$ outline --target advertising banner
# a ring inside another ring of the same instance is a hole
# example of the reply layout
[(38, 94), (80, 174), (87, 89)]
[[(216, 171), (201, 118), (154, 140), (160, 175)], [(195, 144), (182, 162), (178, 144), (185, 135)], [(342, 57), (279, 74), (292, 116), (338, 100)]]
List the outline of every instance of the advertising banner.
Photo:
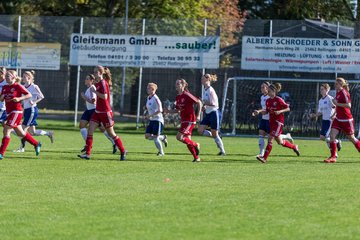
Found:
[(289, 38), (267, 37), (262, 37), (244, 36), (242, 40), (242, 52), (241, 69), (257, 70), (278, 71), (313, 72), (327, 72), (350, 73), (360, 73), (360, 39), (330, 39), (308, 38)]
[(0, 66), (3, 66), (7, 68), (37, 69), (48, 70), (60, 70), (60, 61), (61, 45), (56, 43), (33, 43), (19, 42), (21, 43), (13, 42), (0, 42)]
[(95, 65), (114, 66), (137, 67), (160, 68), (219, 68), (219, 58), (220, 38), (216, 36), (198, 37), (164, 36), (121, 35), (108, 35), (86, 34), (71, 34), (70, 59), (70, 65), (97, 66)]

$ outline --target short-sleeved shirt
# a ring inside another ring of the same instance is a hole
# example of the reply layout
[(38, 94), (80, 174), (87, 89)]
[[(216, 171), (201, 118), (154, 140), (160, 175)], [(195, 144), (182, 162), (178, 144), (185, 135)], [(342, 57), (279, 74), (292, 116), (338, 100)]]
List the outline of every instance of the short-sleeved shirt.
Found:
[(277, 111), (282, 110), (289, 107), (289, 106), (281, 97), (275, 96), (276, 97), (267, 99), (266, 104), (266, 111), (269, 113), (270, 119), (269, 118), (270, 124), (273, 122), (277, 121), (283, 123), (284, 123), (284, 114), (282, 113), (278, 115), (277, 115), (273, 112)]
[[(158, 121), (164, 124), (164, 121), (162, 111), (163, 111), (162, 104), (159, 98), (155, 93), (153, 96), (148, 96), (147, 98), (146, 107), (148, 111), (149, 115), (152, 115), (150, 119), (152, 121)], [(159, 110), (159, 113), (155, 115), (153, 115), (156, 112), (158, 112)]]
[(21, 85), (17, 83), (13, 83), (12, 85), (5, 85), (2, 90), (1, 95), (4, 95), (4, 99), (6, 107), (6, 111), (8, 114), (14, 111), (23, 111), (23, 109), (21, 103), (22, 102), (17, 102), (11, 101), (16, 97), (21, 97), (22, 95), (26, 95), (30, 93)]
[(95, 84), (96, 90), (98, 92), (102, 94), (107, 94), (107, 98), (105, 99), (103, 99), (99, 97), (97, 97), (96, 104), (96, 112), (99, 113), (104, 113), (112, 111), (111, 109), (110, 102), (110, 91), (108, 83), (104, 80), (102, 80)]
[[(38, 86), (37, 85), (32, 83), (28, 86), (25, 86), (26, 90), (30, 92), (32, 95), (32, 97), (28, 99), (25, 99), (23, 102), (24, 109), (32, 108), (33, 107), (37, 106), (36, 102), (35, 104), (34, 102), (38, 99), (43, 97), (43, 96)], [(32, 104), (31, 102), (32, 100)]]
[(205, 112), (208, 114), (214, 111), (217, 111), (218, 109), (219, 104), (218, 103), (218, 97), (213, 87), (209, 86), (206, 90), (205, 88), (203, 92), (203, 96), (202, 100), (211, 103), (209, 104), (213, 106), (206, 106), (206, 108)]
[[(0, 93), (2, 90), (3, 86), (7, 85), (7, 83), (5, 79), (3, 79), (0, 83)], [(5, 110), (5, 103), (0, 101), (0, 108), (1, 110)]]
[[(336, 106), (336, 119), (338, 119), (340, 121), (347, 121), (351, 119), (353, 119), (350, 108), (340, 107), (341, 106)], [(344, 89), (340, 89), (342, 90), (337, 91), (335, 99), (336, 99), (338, 103), (351, 103), (351, 100), (349, 92)]]
[(194, 104), (198, 102), (199, 100), (197, 97), (193, 96), (190, 92), (186, 91), (185, 91), (181, 94), (177, 95), (175, 105), (176, 105), (176, 109), (180, 111), (180, 115), (182, 123), (183, 122), (196, 122), (196, 118), (194, 110)]
[[(266, 102), (268, 98), (269, 100), (269, 96), (267, 95), (262, 95), (261, 98), (260, 102), (262, 109), (266, 109)], [(269, 120), (269, 114), (264, 114), (263, 116), (262, 114), (262, 119), (267, 120)]]
[(318, 109), (318, 113), (321, 113), (322, 115), (322, 120), (330, 120), (332, 115), (333, 115), (335, 111), (335, 107), (332, 102), (333, 97), (329, 95), (327, 95), (319, 100)]
[[(86, 98), (90, 100), (95, 99), (96, 101), (96, 95), (95, 93), (91, 91), (91, 89), (95, 89), (95, 87), (96, 86), (92, 85), (85, 91), (85, 94), (84, 94)], [(89, 103), (87, 100), (86, 103), (86, 109), (88, 110), (92, 110), (96, 108), (96, 105), (93, 103)]]

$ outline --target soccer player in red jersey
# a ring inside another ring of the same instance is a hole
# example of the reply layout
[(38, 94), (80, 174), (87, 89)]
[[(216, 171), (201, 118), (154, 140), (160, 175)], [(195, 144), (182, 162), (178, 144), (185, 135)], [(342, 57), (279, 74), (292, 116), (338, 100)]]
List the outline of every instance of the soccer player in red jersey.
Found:
[(336, 137), (340, 131), (344, 132), (349, 140), (353, 143), (357, 150), (360, 152), (360, 141), (354, 137), (354, 126), (353, 117), (351, 111), (351, 98), (350, 98), (348, 82), (343, 78), (337, 78), (335, 82), (336, 96), (332, 101), (336, 108), (336, 114), (335, 118), (332, 123), (330, 134), (330, 148), (331, 156), (323, 162), (327, 163), (336, 163), (337, 150)]
[(281, 83), (276, 83), (272, 84), (268, 87), (268, 93), (269, 97), (266, 101), (266, 109), (255, 110), (254, 113), (256, 115), (260, 113), (265, 114), (269, 113), (269, 117), (270, 131), (268, 139), (268, 143), (264, 155), (257, 155), (256, 157), (260, 162), (265, 163), (267, 162), (267, 159), (272, 149), (272, 141), (274, 138), (276, 142), (284, 147), (290, 148), (299, 156), (300, 154), (297, 146), (282, 138), (279, 136), (281, 135), (284, 123), (284, 113), (290, 111), (289, 105), (281, 98), (276, 95), (280, 92), (281, 88)]
[(41, 147), (41, 143), (36, 141), (30, 134), (22, 129), (21, 122), (22, 117), (23, 113), (23, 109), (21, 105), (21, 101), (32, 97), (31, 93), (24, 88), (19, 82), (21, 81), (17, 74), (15, 70), (10, 70), (6, 72), (6, 81), (8, 85), (3, 86), (0, 98), (0, 101), (5, 101), (7, 116), (3, 131), (3, 137), (0, 149), (0, 160), (3, 159), (6, 149), (10, 142), (10, 133), (14, 130), (17, 135), (24, 140), (28, 142), (34, 146), (36, 155), (39, 155)]
[[(176, 103), (175, 101), (176, 108), (175, 112), (177, 112), (180, 114), (181, 122), (181, 126), (177, 134), (176, 138), (177, 140), (186, 144), (189, 150), (194, 158), (193, 162), (200, 162), (199, 153), (200, 144), (193, 141), (191, 139), (192, 132), (196, 122), (200, 120), (200, 114), (202, 106), (201, 101), (196, 97), (191, 94), (188, 90), (188, 83), (183, 79), (178, 79), (176, 82), (176, 91), (179, 93), (176, 97)], [(197, 106), (197, 113), (195, 116), (194, 104), (198, 105)], [(165, 112), (169, 112), (171, 111), (164, 108)]]
[(116, 145), (120, 151), (120, 160), (125, 160), (126, 151), (125, 150), (121, 140), (117, 135), (114, 130), (113, 125), (114, 127), (113, 113), (111, 109), (110, 102), (110, 91), (109, 86), (112, 85), (110, 69), (102, 66), (98, 66), (94, 68), (94, 73), (96, 81), (95, 85), (96, 89), (92, 88), (92, 92), (96, 93), (96, 106), (95, 111), (92, 115), (90, 120), (86, 142), (86, 152), (83, 154), (77, 156), (84, 159), (90, 159), (91, 152), (93, 143), (93, 134), (96, 128), (102, 124), (105, 129)]

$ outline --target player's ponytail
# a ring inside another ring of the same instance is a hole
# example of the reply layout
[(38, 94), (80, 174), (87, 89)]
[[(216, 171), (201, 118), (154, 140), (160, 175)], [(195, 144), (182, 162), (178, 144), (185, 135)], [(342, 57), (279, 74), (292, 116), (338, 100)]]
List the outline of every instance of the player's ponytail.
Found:
[(109, 68), (105, 67), (103, 68), (104, 70), (103, 75), (104, 81), (105, 79), (110, 87), (112, 86), (112, 76)]
[(347, 81), (348, 80), (346, 80), (343, 78), (337, 78), (336, 80), (338, 84), (340, 84), (341, 87), (348, 91), (349, 91), (349, 85)]
[(210, 83), (218, 81), (217, 80), (217, 75), (215, 74), (206, 74), (203, 76), (210, 81)]

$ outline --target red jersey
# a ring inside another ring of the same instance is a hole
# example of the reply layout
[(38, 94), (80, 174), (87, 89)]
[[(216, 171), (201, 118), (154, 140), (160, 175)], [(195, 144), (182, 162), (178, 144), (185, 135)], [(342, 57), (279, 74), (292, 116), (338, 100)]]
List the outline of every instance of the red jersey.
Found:
[(98, 92), (103, 94), (107, 94), (107, 99), (103, 99), (99, 97), (97, 97), (96, 102), (96, 112), (101, 113), (109, 112), (113, 110), (111, 110), (110, 101), (110, 91), (108, 83), (104, 80), (102, 80), (95, 84), (96, 90)]
[[(336, 106), (336, 119), (340, 120), (338, 121), (344, 120), (348, 120), (353, 119), (350, 108), (348, 108)], [(335, 99), (336, 99), (338, 103), (351, 103), (350, 95), (348, 91), (344, 89), (340, 89), (342, 90), (337, 91)]]
[(17, 83), (13, 83), (12, 85), (4, 85), (2, 89), (1, 95), (4, 95), (4, 100), (6, 108), (6, 113), (8, 113), (8, 114), (15, 111), (21, 111), (22, 113), (23, 109), (21, 103), (22, 102), (17, 102), (11, 101), (16, 97), (22, 97), (20, 96), (29, 94), (29, 90), (28, 92), (22, 85)]
[(283, 123), (284, 123), (284, 114), (282, 113), (278, 115), (277, 115), (273, 112), (277, 111), (282, 110), (289, 107), (289, 105), (280, 97), (276, 96), (273, 98), (268, 98), (266, 101), (266, 110), (269, 114), (269, 121), (272, 122), (277, 121)]
[(183, 93), (176, 96), (176, 100), (175, 105), (176, 105), (176, 109), (180, 111), (180, 115), (182, 123), (183, 122), (196, 122), (196, 118), (194, 110), (194, 104), (198, 102), (200, 100), (194, 96), (189, 92), (188, 91), (184, 91)]

